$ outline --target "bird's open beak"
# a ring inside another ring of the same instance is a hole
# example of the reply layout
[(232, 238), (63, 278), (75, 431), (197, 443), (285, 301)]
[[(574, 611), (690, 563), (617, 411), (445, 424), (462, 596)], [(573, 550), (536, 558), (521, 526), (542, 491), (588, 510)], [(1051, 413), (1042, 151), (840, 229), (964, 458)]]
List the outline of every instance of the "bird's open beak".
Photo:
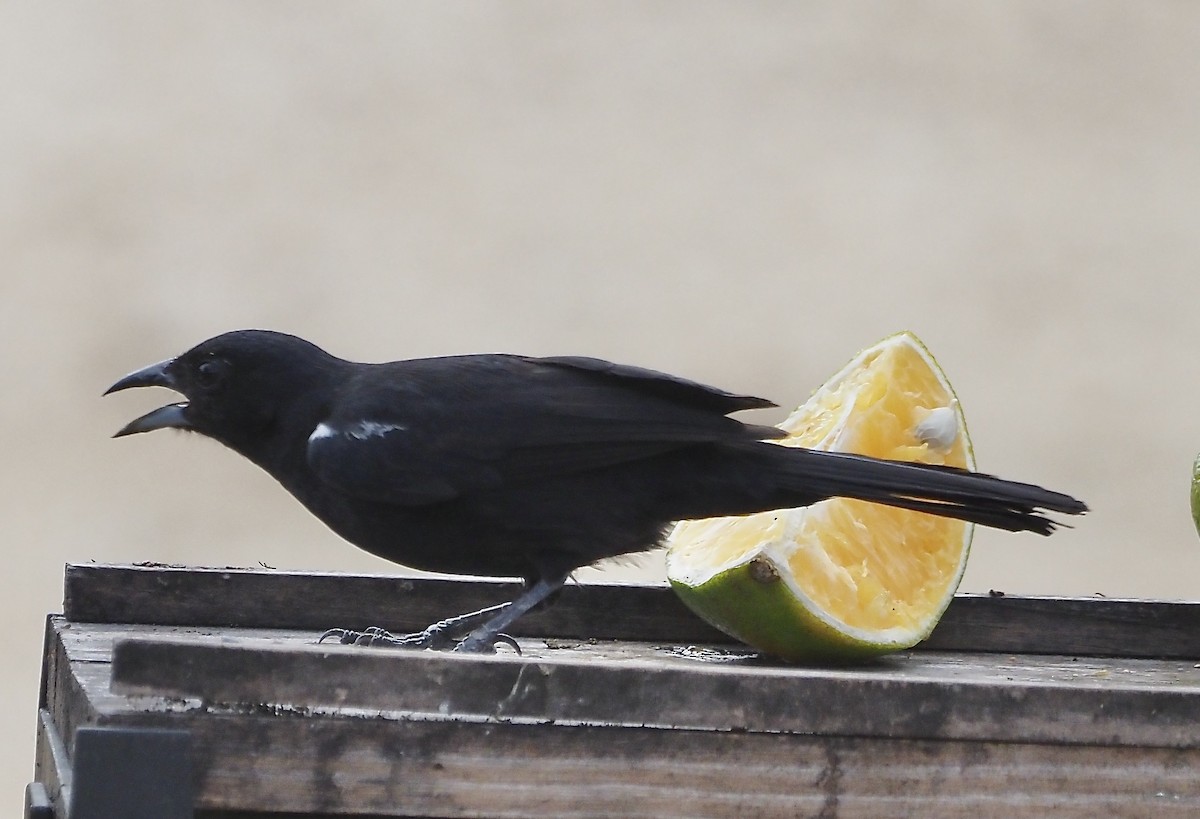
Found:
[[(113, 437), (118, 437), (167, 428), (190, 429), (191, 425), (185, 414), (187, 402), (168, 405), (152, 411), (138, 418), (121, 428)], [(158, 386), (177, 389), (168, 369), (173, 360), (169, 359), (136, 371), (122, 378), (106, 390), (104, 395), (135, 387)]]

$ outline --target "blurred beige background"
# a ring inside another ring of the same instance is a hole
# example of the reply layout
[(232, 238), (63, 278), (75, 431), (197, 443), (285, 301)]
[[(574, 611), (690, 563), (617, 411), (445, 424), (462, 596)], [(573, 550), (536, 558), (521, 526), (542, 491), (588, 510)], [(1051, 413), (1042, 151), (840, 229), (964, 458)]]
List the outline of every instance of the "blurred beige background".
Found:
[[(4, 610), (9, 656), (0, 673), (7, 755), (0, 769), (0, 799), (14, 807), (30, 774), (42, 618), (60, 607), (63, 562), (144, 560), (316, 570), (395, 571), (338, 540), (253, 466), (208, 441), (163, 433), (114, 442), (108, 436), (126, 420), (167, 400), (165, 393), (99, 397), (116, 377), (230, 328), (267, 327), (299, 333), (346, 357), (371, 360), (478, 351), (595, 355), (657, 368), (794, 405), (861, 346), (902, 327), (916, 330), (939, 357), (962, 397), (982, 469), (1078, 493), (1095, 512), (1051, 539), (980, 532), (963, 588), (1018, 593), (1195, 598), (1200, 590), (1200, 548), (1186, 504), (1191, 460), (1200, 445), (1200, 5), (1167, 2), (843, 3), (164, 3), (7, 3), (0, 6), (0, 260), (2, 283)], [(639, 575), (659, 582), (659, 564), (648, 560)]]

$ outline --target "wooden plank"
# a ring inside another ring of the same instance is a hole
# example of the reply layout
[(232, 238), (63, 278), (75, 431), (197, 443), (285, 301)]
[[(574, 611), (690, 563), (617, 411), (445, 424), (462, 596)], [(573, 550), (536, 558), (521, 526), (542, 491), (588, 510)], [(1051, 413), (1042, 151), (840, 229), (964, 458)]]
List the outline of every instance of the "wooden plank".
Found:
[[(374, 575), (298, 574), (261, 569), (231, 569), (73, 564), (66, 568), (64, 614), (74, 622), (131, 622), (162, 625), (204, 625), (246, 628), (283, 628), (321, 631), (333, 627), (360, 629), (377, 625), (399, 633), (417, 631), (441, 619), (513, 599), (522, 590), (520, 582), (477, 578), (448, 579)], [(614, 639), (680, 639), (693, 642), (717, 642), (729, 639), (690, 613), (669, 589), (649, 586), (573, 584), (564, 588), (553, 606), (520, 619), (517, 633), (532, 636)]]
[(1068, 675), (1062, 663), (1021, 667), (995, 662), (996, 655), (977, 655), (973, 666), (962, 662), (947, 675), (947, 664), (931, 666), (920, 657), (858, 669), (773, 668), (686, 660), (653, 652), (616, 661), (585, 650), (570, 658), (560, 651), (530, 656), (476, 656), (349, 647), (284, 644), (226, 637), (219, 640), (117, 639), (113, 651), (112, 690), (117, 693), (200, 700), (210, 705), (273, 705), (400, 712), (434, 718), (724, 731), (774, 732), (916, 739), (944, 739), (1200, 748), (1200, 672), (1186, 663), (1157, 663), (1154, 667), (1097, 675), (1094, 668), (1078, 668)]
[(1195, 751), (1142, 751), (978, 743), (947, 743), (677, 732), (572, 726), (470, 725), (461, 723), (361, 721), (350, 738), (338, 720), (255, 716), (232, 724), (173, 715), (171, 720), (190, 726), (207, 765), (200, 777), (200, 807), (221, 808), (261, 805), (322, 815), (339, 811), (448, 817), (751, 817), (1003, 816), (1007, 817), (1194, 816), (1200, 808), (1200, 791), (1194, 773), (1200, 757)]
[(100, 668), (111, 676), (111, 645), (105, 654), (102, 646), (95, 658), (79, 658), (71, 656), (70, 642), (61, 638), (74, 627), (57, 616), (50, 619), (55, 632), (46, 661), (46, 691), (44, 696), (45, 708), (64, 743), (69, 744), (76, 728), (81, 725), (94, 724), (97, 717), (93, 704), (81, 687), (77, 672), (82, 668)]
[[(318, 632), (330, 627), (362, 628), (376, 624), (397, 632), (414, 631), (445, 617), (511, 599), (519, 586), (505, 581), (321, 574), (292, 574), (270, 570), (76, 564), (67, 566), (64, 611), (72, 621), (304, 629)], [(1200, 657), (1200, 604), (1091, 598), (1077, 599), (963, 595), (954, 600), (931, 638), (920, 649), (1187, 659)], [(680, 644), (729, 642), (727, 638), (688, 611), (668, 588), (590, 584), (567, 586), (554, 606), (521, 619), (514, 630), (518, 636), (647, 640)]]
[[(476, 722), (362, 709), (224, 708), (197, 702), (113, 693), (103, 649), (119, 633), (144, 629), (58, 622), (54, 636), (69, 680), (52, 687), (51, 699), (64, 692), (87, 701), (90, 723), (183, 729), (192, 732), (199, 816), (216, 818), (259, 809), (289, 813), (465, 817), (494, 816), (764, 817), (835, 816), (845, 819), (891, 815), (1003, 817), (1192, 816), (1200, 812), (1200, 749), (1186, 749), (922, 740), (527, 723), (517, 720)], [(315, 647), (297, 635), (266, 631), (253, 641), (276, 640), (281, 650), (355, 660), (374, 657), (389, 661), (376, 670), (392, 670), (414, 658), (479, 666), (478, 659), (435, 654)], [(225, 630), (162, 628), (144, 630), (218, 645), (248, 641)], [(808, 671), (754, 667), (757, 676), (795, 678), (800, 681), (776, 706), (808, 698)], [(1126, 666), (1110, 660), (1095, 662), (1101, 670), (1129, 668), (1148, 689), (1160, 663), (1146, 660)], [(943, 672), (923, 666), (921, 654), (909, 654), (913, 678)], [(678, 656), (664, 661), (671, 667), (685, 667), (694, 661)], [(385, 674), (370, 681), (377, 692), (390, 684)], [(457, 687), (461, 680), (442, 677), (443, 692)], [(282, 683), (291, 676), (284, 668), (275, 674)], [(560, 651), (591, 652), (588, 646)], [(504, 664), (492, 657), (482, 665)]]
[(52, 719), (50, 712), (43, 708), (39, 709), (36, 736), (35, 767), (34, 780), (43, 785), (51, 803), (58, 815), (65, 816), (65, 808), (70, 799), (71, 777), (71, 769), (66, 746)]
[(933, 650), (993, 651), (1034, 654), (1065, 654), (1183, 659), (1200, 658), (1200, 603), (1091, 598), (1026, 597), (982, 595), (958, 595), (923, 648)]

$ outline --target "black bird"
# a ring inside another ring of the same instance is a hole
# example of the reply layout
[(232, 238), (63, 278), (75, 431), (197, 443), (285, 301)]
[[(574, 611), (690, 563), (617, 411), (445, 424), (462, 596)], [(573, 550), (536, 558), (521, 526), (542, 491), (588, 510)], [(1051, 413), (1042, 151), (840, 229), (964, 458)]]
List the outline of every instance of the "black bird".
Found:
[(368, 364), (345, 361), (296, 336), (249, 329), (219, 335), (172, 359), (138, 370), (115, 383), (105, 394), (133, 387), (164, 386), (183, 394), (188, 400), (159, 408), (126, 425), (116, 437), (170, 427), (193, 431), (220, 441), (264, 469), (340, 536), (371, 553), (411, 567), (441, 572), (522, 577), (527, 587), (513, 602), (443, 621), (416, 635), (330, 630), (344, 642), (384, 642), (489, 653), (516, 619), (558, 591), (572, 571), (604, 558), (648, 550), (658, 545), (671, 521), (803, 506), (834, 496), (846, 496), (960, 519), (1012, 531), (1051, 533), (1057, 524), (1038, 510), (1080, 515), (1088, 507), (1068, 495), (963, 470), (778, 446), (767, 441), (784, 434), (774, 427), (749, 425), (726, 416), (733, 411), (774, 406), (764, 399), (734, 394), (661, 373), (590, 358), (471, 355)]

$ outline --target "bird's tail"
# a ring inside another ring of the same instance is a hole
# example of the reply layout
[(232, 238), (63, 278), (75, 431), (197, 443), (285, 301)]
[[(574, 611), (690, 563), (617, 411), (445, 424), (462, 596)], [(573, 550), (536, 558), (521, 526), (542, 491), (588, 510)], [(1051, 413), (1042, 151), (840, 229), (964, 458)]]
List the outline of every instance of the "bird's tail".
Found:
[(1010, 481), (953, 467), (885, 460), (858, 455), (778, 446), (777, 472), (780, 488), (805, 497), (846, 497), (953, 518), (1010, 531), (1029, 531), (1048, 536), (1060, 524), (1042, 513), (1049, 512), (1076, 515), (1087, 511), (1086, 504), (1068, 495), (1030, 484)]

